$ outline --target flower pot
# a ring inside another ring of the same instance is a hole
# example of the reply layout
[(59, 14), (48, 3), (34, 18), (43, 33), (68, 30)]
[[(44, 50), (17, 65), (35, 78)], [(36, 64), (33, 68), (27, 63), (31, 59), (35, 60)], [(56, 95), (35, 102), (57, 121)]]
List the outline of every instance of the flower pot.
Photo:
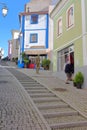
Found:
[(79, 90), (80, 89), (82, 88), (82, 84), (81, 83), (77, 83), (76, 86)]
[(73, 82), (73, 86), (76, 87), (77, 86), (76, 82)]

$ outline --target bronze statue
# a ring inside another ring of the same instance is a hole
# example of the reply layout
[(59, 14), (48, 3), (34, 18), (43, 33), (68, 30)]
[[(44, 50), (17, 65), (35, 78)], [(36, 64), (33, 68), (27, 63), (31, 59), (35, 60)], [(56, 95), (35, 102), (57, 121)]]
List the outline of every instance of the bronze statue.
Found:
[(40, 64), (40, 58), (39, 54), (36, 58), (36, 73), (39, 74)]

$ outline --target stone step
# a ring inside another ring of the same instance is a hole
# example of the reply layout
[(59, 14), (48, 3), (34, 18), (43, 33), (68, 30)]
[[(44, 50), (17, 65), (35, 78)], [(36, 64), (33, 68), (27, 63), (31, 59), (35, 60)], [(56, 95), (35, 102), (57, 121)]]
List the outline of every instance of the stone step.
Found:
[(25, 80), (29, 81), (29, 77), (25, 78), (27, 77), (20, 77), (16, 75), (15, 75), (18, 80), (21, 81), (25, 81)]
[(24, 87), (27, 91), (27, 89), (32, 90), (39, 90), (37, 89), (41, 90), (46, 89), (47, 91), (47, 89), (41, 86), (42, 87), (35, 86), (37, 87), (33, 86), (35, 87)]
[(27, 77), (25, 75), (24, 79), (20, 79), (20, 81), (37, 81), (33, 79), (32, 78), (28, 77)]
[(56, 112), (48, 113), (50, 112), (46, 113), (43, 113), (43, 116), (46, 118), (51, 118), (59, 116), (66, 116), (79, 115), (79, 112), (75, 111), (70, 111), (72, 112)]
[(32, 87), (44, 87), (40, 84), (21, 84), (25, 87), (27, 86)]
[(36, 106), (40, 109), (45, 109), (56, 108), (60, 108), (65, 107), (63, 108), (68, 107), (68, 104), (53, 104), (55, 105), (52, 104), (48, 105), (50, 104), (46, 105), (48, 104), (44, 105), (38, 105)]
[(73, 112), (77, 111), (70, 107), (65, 107), (64, 109), (64, 107), (60, 109), (59, 108), (55, 108), (45, 109), (40, 110), (42, 114), (46, 113), (44, 114), (48, 113), (59, 112), (70, 112), (73, 111)]
[(47, 117), (45, 118), (49, 125), (50, 124), (54, 124), (65, 123), (69, 122), (67, 123), (76, 122), (83, 121), (87, 121), (86, 118), (85, 119), (82, 115), (78, 114), (79, 115), (70, 115), (64, 116), (66, 115), (60, 116), (51, 117), (53, 116), (49, 117), (51, 118)]
[(30, 93), (28, 94), (32, 97), (57, 97), (52, 93)]
[[(50, 124), (51, 129), (54, 129), (52, 130), (57, 129), (69, 128), (80, 127), (84, 126), (82, 127), (87, 126), (87, 121), (76, 121), (74, 122), (70, 122), (64, 123)], [(85, 128), (85, 130), (86, 130), (86, 129)]]
[(54, 104), (59, 105), (63, 105), (67, 103), (65, 103), (61, 100), (57, 101), (59, 100), (55, 101), (45, 102), (36, 102), (34, 103), (38, 106), (39, 105), (47, 106), (46, 105), (48, 106), (49, 105), (56, 105)]
[(33, 82), (19, 82), (24, 85), (30, 84), (28, 85), (42, 85), (40, 84), (36, 82), (37, 83)]
[(37, 81), (31, 80), (18, 80), (22, 83), (39, 83)]
[(48, 93), (50, 91), (46, 89), (43, 90), (27, 90), (28, 93)]
[(60, 128), (56, 129), (52, 129), (55, 130), (87, 130), (87, 126), (79, 126), (81, 127), (78, 126), (76, 127), (66, 128), (64, 128), (60, 129), (62, 128), (58, 129)]
[(61, 101), (61, 99), (54, 97), (52, 97), (48, 98), (45, 97), (41, 98), (33, 98), (33, 100), (36, 104), (38, 101), (38, 103), (42, 102), (40, 103), (45, 102), (50, 102), (57, 101)]

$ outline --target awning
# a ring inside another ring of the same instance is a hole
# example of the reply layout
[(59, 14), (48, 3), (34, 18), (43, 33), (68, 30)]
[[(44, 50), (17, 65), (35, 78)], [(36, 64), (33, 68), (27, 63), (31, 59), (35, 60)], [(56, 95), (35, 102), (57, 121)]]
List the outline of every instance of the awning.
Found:
[(31, 50), (25, 51), (25, 54), (30, 55), (44, 55), (48, 54), (48, 50), (44, 50), (40, 49), (42, 50)]

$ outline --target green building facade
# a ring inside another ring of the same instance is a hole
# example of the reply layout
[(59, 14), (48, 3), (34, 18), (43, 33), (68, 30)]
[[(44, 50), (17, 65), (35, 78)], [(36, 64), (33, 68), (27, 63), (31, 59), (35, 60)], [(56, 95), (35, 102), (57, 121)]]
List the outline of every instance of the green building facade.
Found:
[(63, 71), (63, 67), (66, 61), (66, 57), (69, 56), (69, 60), (74, 63), (74, 68), (76, 71), (80, 69), (82, 70), (80, 71), (84, 71), (83, 74), (85, 71), (83, 68), (87, 66), (87, 12), (87, 0), (59, 0), (57, 4), (55, 6), (50, 15), (53, 20), (53, 31), (54, 29), (53, 36), (53, 71), (56, 72), (61, 72)]
[[(84, 58), (84, 56), (87, 56), (87, 46), (85, 42), (87, 41), (87, 24), (86, 10), (87, 1), (85, 0), (64, 0), (63, 2), (60, 0), (55, 7), (51, 13), (51, 16), (53, 20), (54, 26), (54, 31), (53, 35), (54, 39), (53, 43), (54, 47), (53, 52), (53, 69), (54, 71), (58, 71), (63, 70), (63, 65), (65, 62), (65, 58), (67, 54), (72, 55), (75, 67), (81, 67), (85, 65), (87, 65), (87, 63)], [(83, 7), (84, 5), (85, 7)], [(82, 8), (86, 8), (84, 9)], [(84, 13), (84, 17), (83, 15)], [(84, 22), (84, 26), (83, 24)]]

